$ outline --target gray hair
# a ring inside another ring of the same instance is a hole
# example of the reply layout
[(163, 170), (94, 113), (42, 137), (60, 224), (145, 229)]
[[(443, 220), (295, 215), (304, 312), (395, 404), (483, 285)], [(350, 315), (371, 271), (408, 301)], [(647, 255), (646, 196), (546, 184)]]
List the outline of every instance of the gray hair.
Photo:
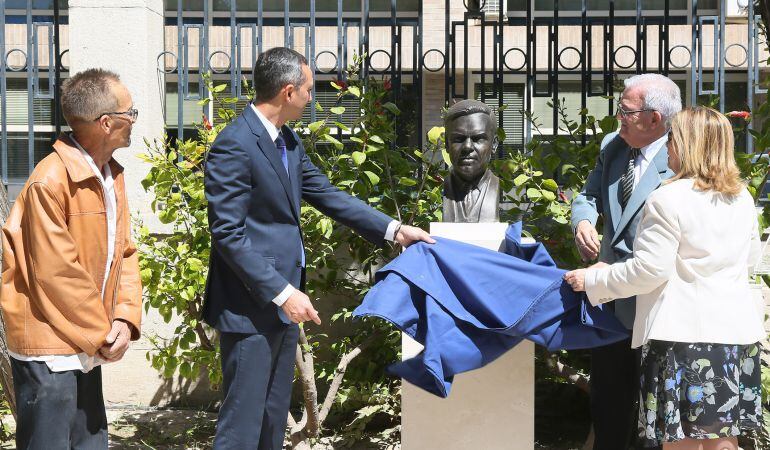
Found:
[(491, 126), (496, 130), (496, 122), (494, 113), (490, 107), (481, 101), (471, 99), (467, 99), (458, 102), (449, 107), (446, 112), (445, 119), (446, 122), (453, 120), (458, 117), (479, 113), (485, 114), (489, 117)]
[(104, 113), (116, 111), (118, 104), (118, 100), (112, 88), (113, 84), (121, 82), (118, 74), (107, 70), (97, 68), (93, 68), (78, 73), (64, 81), (61, 88), (61, 106), (64, 117), (68, 124), (72, 127), (79, 123), (92, 121)]
[(671, 119), (682, 109), (682, 101), (679, 87), (669, 78), (659, 74), (647, 73), (632, 76), (624, 80), (624, 85), (626, 89), (637, 87), (641, 87), (643, 91), (643, 108), (658, 111), (667, 125), (670, 124)]
[(254, 103), (261, 103), (271, 100), (287, 85), (301, 86), (306, 80), (302, 69), (302, 65), (308, 65), (307, 59), (299, 53), (291, 49), (283, 47), (275, 47), (260, 54), (255, 65), (253, 75)]

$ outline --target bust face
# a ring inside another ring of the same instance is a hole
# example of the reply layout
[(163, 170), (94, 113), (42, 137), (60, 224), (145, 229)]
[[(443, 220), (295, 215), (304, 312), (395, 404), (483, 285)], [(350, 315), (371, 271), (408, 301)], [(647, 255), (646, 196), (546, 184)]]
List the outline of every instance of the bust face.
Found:
[(460, 116), (446, 122), (446, 144), (452, 166), (451, 171), (466, 183), (479, 179), (486, 172), (492, 153), (497, 147), (496, 125), (492, 123), (491, 117), (483, 113), (476, 113), (468, 115)]

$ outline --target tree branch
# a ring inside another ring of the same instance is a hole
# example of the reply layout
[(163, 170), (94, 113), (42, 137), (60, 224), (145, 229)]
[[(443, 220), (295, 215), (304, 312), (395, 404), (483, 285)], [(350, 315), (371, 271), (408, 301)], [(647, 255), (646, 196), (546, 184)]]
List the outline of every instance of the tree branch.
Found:
[(341, 386), (345, 373), (350, 362), (354, 359), (367, 347), (381, 337), (381, 333), (374, 333), (365, 341), (343, 356), (338, 364), (333, 378), (323, 403), (320, 410), (319, 417), (320, 423), (324, 422), (334, 402), (338, 391)]
[(314, 371), (314, 361), (312, 353), (304, 351), (303, 347), (309, 346), (307, 338), (303, 327), (300, 327), (299, 343), (296, 350), (296, 363), (299, 373), (299, 379), (301, 383), (305, 409), (301, 423), (303, 432), (310, 437), (314, 437), (318, 435), (320, 431), (320, 426), (323, 421), (319, 419), (318, 408), (318, 395)]
[(549, 353), (546, 357), (545, 361), (548, 368), (555, 374), (566, 379), (571, 383), (586, 393), (590, 393), (590, 377), (561, 362), (557, 354)]
[[(203, 348), (208, 351), (215, 351), (214, 347), (206, 333), (201, 321), (199, 320), (194, 328)], [(187, 309), (188, 317), (200, 317), (199, 313), (193, 302), (187, 302)]]

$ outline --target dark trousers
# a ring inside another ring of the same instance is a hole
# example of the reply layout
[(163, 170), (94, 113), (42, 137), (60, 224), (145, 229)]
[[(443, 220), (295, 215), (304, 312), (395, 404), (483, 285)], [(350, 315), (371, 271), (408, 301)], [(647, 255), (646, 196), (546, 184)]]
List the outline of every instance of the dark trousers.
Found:
[(633, 447), (637, 432), (638, 410), (640, 353), (638, 349), (631, 349), (630, 338), (610, 345), (591, 349), (591, 386), (590, 399), (591, 413), (595, 436), (593, 450), (625, 450)]
[(300, 331), (296, 324), (281, 326), (271, 333), (255, 334), (222, 333), (220, 340), (222, 362), (224, 399), (219, 412), (214, 446), (214, 450), (237, 449), (281, 450), (283, 446), (292, 389), (296, 348)]
[(51, 372), (44, 362), (31, 362), (19, 361), (11, 358), (12, 372), (17, 405), (17, 418), (16, 441), (17, 449), (42, 450), (105, 450), (108, 446), (107, 421), (102, 391), (101, 372), (99, 366), (87, 373), (79, 371)]

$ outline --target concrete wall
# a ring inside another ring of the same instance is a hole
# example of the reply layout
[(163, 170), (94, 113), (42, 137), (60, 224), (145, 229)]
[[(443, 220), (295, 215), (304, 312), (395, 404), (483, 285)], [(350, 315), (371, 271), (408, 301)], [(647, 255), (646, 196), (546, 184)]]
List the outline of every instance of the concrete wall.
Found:
[[(144, 138), (151, 140), (163, 138), (164, 122), (161, 100), (164, 94), (164, 84), (157, 71), (156, 58), (163, 50), (163, 0), (69, 0), (69, 54), (71, 74), (92, 67), (100, 67), (117, 72), (131, 93), (135, 107), (139, 110), (139, 117), (133, 128), (131, 147), (117, 151), (115, 157), (125, 168), (127, 191), (130, 208), (134, 217), (139, 217), (153, 229), (161, 229), (159, 222), (150, 209), (151, 197), (144, 192), (140, 184), (150, 167), (137, 157), (145, 150)], [(143, 319), (142, 340), (134, 343), (122, 361), (104, 366), (104, 387), (106, 401), (111, 404), (134, 405), (165, 404), (171, 402), (185, 402), (185, 392), (198, 392), (195, 385), (180, 386), (178, 382), (165, 382), (150, 365), (145, 356), (151, 345), (148, 336), (168, 336), (173, 332), (174, 324), (165, 324), (158, 314), (152, 311)]]

